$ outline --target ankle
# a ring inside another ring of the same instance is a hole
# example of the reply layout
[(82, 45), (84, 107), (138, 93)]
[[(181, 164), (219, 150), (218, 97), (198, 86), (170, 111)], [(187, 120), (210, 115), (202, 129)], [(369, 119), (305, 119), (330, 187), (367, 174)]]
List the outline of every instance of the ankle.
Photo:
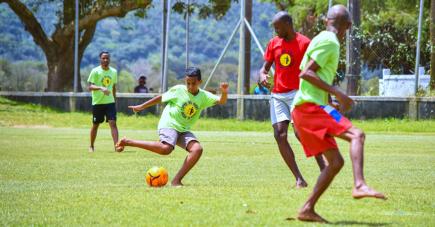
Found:
[(363, 181), (358, 181), (354, 183), (354, 187), (355, 189), (359, 189), (365, 186), (367, 186), (365, 182)]
[(305, 182), (304, 178), (302, 176), (300, 177), (296, 177), (296, 182)]
[(310, 211), (314, 211), (314, 204), (312, 204), (308, 202), (304, 204), (304, 206), (299, 210), (302, 212)]

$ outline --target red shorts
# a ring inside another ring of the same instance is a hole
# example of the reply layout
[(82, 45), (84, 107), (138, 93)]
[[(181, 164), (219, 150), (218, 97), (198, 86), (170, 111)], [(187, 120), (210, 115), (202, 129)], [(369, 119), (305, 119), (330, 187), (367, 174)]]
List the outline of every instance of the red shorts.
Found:
[(292, 118), (294, 122), (294, 126), (296, 130), (307, 157), (314, 156), (331, 149), (338, 149), (337, 144), (334, 137), (343, 133), (353, 126), (351, 122), (339, 112), (339, 111), (328, 105), (322, 106), (312, 103), (305, 103), (295, 107), (292, 113)]

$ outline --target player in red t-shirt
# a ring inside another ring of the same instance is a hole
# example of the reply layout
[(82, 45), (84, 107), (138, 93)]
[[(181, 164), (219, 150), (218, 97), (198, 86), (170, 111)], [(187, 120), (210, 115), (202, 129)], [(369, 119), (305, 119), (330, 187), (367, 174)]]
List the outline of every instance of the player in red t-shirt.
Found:
[[(299, 67), (305, 52), (310, 42), (310, 39), (294, 31), (291, 15), (284, 11), (280, 11), (274, 17), (272, 22), (277, 36), (270, 40), (264, 55), (265, 62), (260, 71), (260, 82), (265, 86), (270, 87), (268, 80), (268, 73), (272, 65), (275, 64), (274, 84), (271, 95), (270, 104), (270, 110), (271, 120), (274, 130), (274, 136), (277, 142), (281, 154), (288, 167), (289, 167), (296, 179), (296, 188), (306, 187), (307, 185), (299, 170), (295, 160), (294, 154), (288, 142), (287, 137), (288, 127), (291, 120), (291, 105), (294, 97), (299, 87), (299, 75), (300, 71)], [(324, 166), (322, 159), (320, 156), (315, 158), (322, 170)]]

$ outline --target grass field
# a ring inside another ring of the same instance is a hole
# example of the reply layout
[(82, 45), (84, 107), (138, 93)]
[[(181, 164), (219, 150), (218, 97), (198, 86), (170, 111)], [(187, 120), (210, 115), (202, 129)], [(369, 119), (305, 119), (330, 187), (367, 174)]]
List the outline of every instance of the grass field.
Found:
[[(314, 160), (305, 158), (300, 146), (293, 136), (289, 138), (301, 170), (309, 184), (309, 188), (300, 190), (293, 188), (294, 180), (281, 158), (267, 122), (237, 122), (233, 120), (200, 120), (196, 133), (205, 148), (202, 158), (184, 180), (185, 188), (149, 188), (144, 181), (145, 170), (154, 165), (167, 167), (171, 180), (187, 154), (178, 147), (170, 156), (161, 156), (133, 148), (128, 148), (121, 154), (113, 152), (109, 129), (104, 125), (98, 134), (95, 153), (87, 153), (90, 114), (80, 113), (62, 113), (36, 106), (26, 106), (0, 99), (0, 225), (87, 225), (202, 226), (263, 226), (312, 225), (294, 220), (296, 213), (310, 192), (319, 173)], [(365, 172), (368, 183), (377, 189), (386, 193), (389, 198), (386, 202), (370, 199), (356, 200), (351, 199), (352, 177), (347, 144), (338, 142), (345, 158), (345, 166), (319, 202), (316, 210), (335, 225), (388, 226), (435, 226), (435, 129), (433, 121), (389, 120), (356, 122), (367, 131), (365, 163)], [(134, 117), (120, 116), (119, 121), (121, 135), (138, 139), (157, 140), (155, 117)], [(251, 132), (238, 130), (233, 124), (243, 124)]]

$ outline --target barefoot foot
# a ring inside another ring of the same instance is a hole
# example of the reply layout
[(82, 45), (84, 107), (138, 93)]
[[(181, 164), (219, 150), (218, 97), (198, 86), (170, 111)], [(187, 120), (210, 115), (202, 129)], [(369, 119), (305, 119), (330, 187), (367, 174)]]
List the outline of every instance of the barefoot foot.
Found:
[(115, 151), (117, 152), (121, 152), (125, 149), (124, 148), (123, 146), (116, 146), (115, 144)]
[(182, 181), (172, 181), (171, 183), (171, 187), (172, 186), (177, 188), (185, 186), (180, 182)]
[(324, 223), (328, 223), (328, 221), (323, 218), (319, 215), (313, 210), (301, 210), (298, 214), (297, 219), (301, 221), (314, 222)]
[(366, 185), (363, 185), (357, 188), (355, 187), (352, 192), (352, 197), (356, 199), (359, 199), (367, 197), (371, 197), (375, 198), (382, 199), (386, 200), (387, 199), (384, 194), (375, 190), (371, 188)]
[(123, 151), (126, 144), (127, 144), (127, 140), (124, 136), (122, 139), (118, 141), (115, 145), (115, 151), (120, 152), (122, 152)]
[(94, 147), (90, 146), (88, 149), (88, 152), (92, 153), (96, 151), (95, 150)]
[(302, 179), (298, 179), (296, 182), (295, 188), (296, 187), (298, 189), (304, 188), (308, 186), (308, 184)]

